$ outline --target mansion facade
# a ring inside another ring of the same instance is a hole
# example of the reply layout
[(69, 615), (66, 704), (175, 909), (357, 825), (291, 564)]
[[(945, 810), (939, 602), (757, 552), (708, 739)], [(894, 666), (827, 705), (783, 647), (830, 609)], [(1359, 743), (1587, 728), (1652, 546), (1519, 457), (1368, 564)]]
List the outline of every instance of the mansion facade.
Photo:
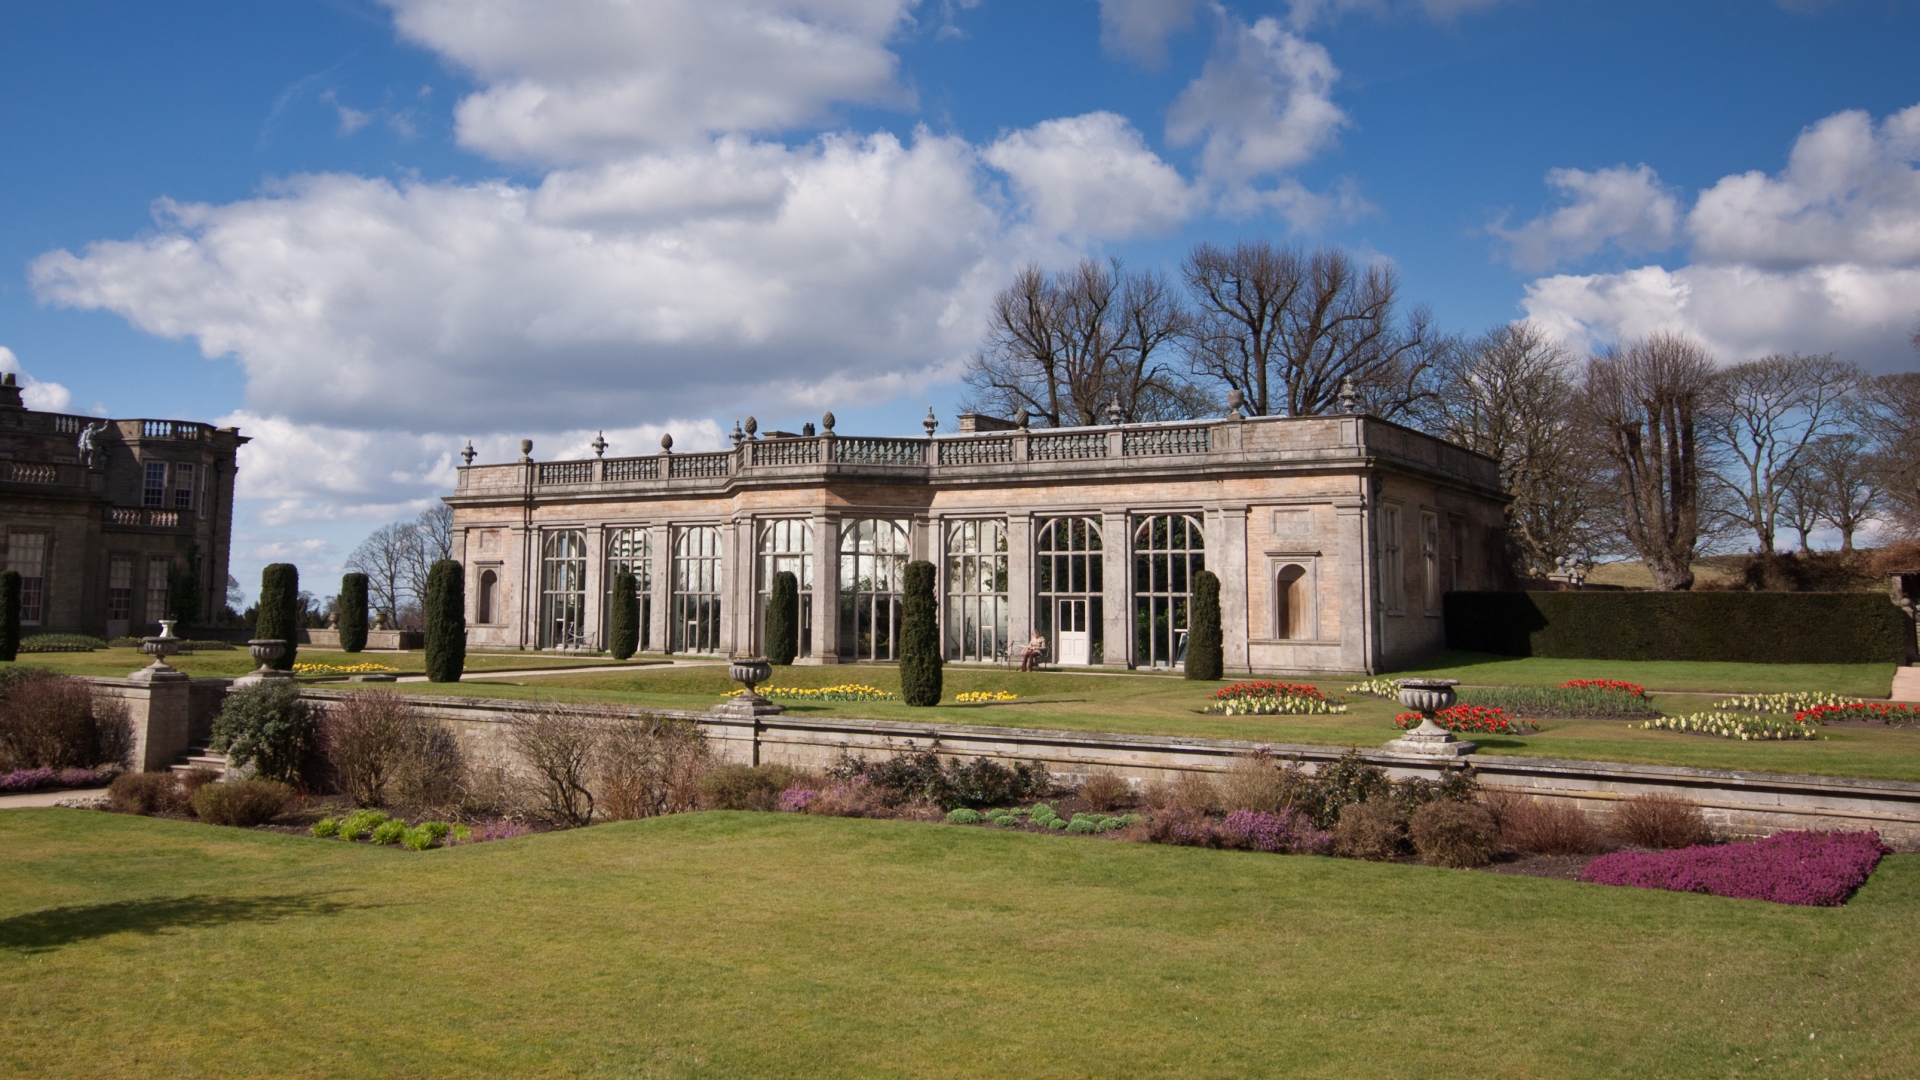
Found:
[(1369, 415), (1246, 418), (1032, 430), (988, 418), (963, 417), (960, 433), (912, 439), (837, 436), (829, 413), (820, 433), (741, 435), (730, 452), (659, 455), (536, 462), (526, 441), (518, 463), (464, 466), (452, 497), (456, 553), (465, 565), (471, 647), (597, 650), (607, 639), (608, 592), (618, 572), (629, 569), (639, 583), (642, 651), (725, 655), (763, 652), (766, 603), (775, 573), (792, 571), (801, 589), (800, 664), (896, 660), (905, 563), (922, 558), (937, 565), (944, 649), (949, 662), (1009, 663), (1034, 633), (1046, 641), (1045, 663), (1062, 666), (1175, 669), (1184, 661), (1193, 575), (1205, 568), (1219, 576), (1226, 666), (1229, 673), (1388, 671), (1444, 647), (1440, 600), (1445, 590), (1496, 588), (1504, 574), (1504, 501), (1495, 460)]

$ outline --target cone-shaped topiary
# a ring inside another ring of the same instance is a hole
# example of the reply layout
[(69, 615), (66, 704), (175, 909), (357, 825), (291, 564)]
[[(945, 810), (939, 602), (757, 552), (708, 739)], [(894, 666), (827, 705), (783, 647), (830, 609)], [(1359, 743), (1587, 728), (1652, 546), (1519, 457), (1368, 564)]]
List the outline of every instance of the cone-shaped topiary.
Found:
[(610, 599), (608, 644), (611, 655), (618, 660), (628, 659), (637, 651), (639, 643), (639, 610), (637, 577), (629, 571), (619, 571), (614, 578)]
[(942, 662), (935, 590), (936, 570), (932, 563), (917, 559), (905, 567), (900, 661), (902, 699), (908, 706), (931, 706), (939, 704), (942, 694)]
[(792, 664), (799, 649), (799, 600), (796, 576), (787, 570), (774, 574), (765, 615), (765, 645), (766, 655), (772, 664), (784, 666)]
[(198, 544), (191, 544), (185, 558), (185, 566), (169, 563), (166, 578), (169, 615), (179, 623), (176, 633), (188, 626), (198, 625), (202, 617), (202, 604)]
[(1217, 680), (1223, 677), (1223, 651), (1218, 577), (1210, 571), (1201, 571), (1194, 575), (1189, 612), (1189, 633), (1185, 657), (1185, 678), (1195, 680)]
[(464, 573), (462, 563), (449, 559), (435, 561), (430, 569), (425, 610), (425, 663), (428, 679), (432, 682), (458, 682), (463, 671), (466, 640), (466, 627), (464, 611)]
[(16, 659), (20, 638), (20, 623), (21, 577), (18, 572), (9, 570), (0, 573), (0, 661), (12, 661)]
[(299, 630), (298, 619), (300, 610), (298, 572), (294, 564), (276, 563), (264, 567), (254, 635), (257, 639), (278, 639), (286, 642), (285, 653), (272, 665), (279, 670), (292, 670), (296, 656)]
[(336, 600), (337, 622), (341, 648), (348, 653), (359, 653), (366, 647), (368, 628), (368, 576), (362, 573), (343, 574), (340, 592)]

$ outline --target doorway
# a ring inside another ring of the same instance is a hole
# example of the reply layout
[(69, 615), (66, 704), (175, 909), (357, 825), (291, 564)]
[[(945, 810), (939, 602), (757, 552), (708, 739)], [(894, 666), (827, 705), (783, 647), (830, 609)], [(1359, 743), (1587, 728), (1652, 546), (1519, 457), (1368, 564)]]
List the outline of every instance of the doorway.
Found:
[(1064, 598), (1059, 600), (1057, 609), (1058, 651), (1057, 663), (1063, 666), (1086, 666), (1090, 664), (1090, 637), (1087, 624), (1088, 604), (1087, 599), (1075, 598)]

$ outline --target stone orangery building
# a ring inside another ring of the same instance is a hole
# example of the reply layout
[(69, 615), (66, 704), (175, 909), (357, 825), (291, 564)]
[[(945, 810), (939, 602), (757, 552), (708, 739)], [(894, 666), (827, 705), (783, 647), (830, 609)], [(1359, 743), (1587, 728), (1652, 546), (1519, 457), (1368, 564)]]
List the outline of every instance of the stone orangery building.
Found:
[(1274, 417), (1026, 430), (1005, 421), (965, 415), (956, 434), (909, 438), (837, 436), (829, 413), (819, 434), (737, 434), (730, 453), (663, 453), (642, 457), (535, 462), (525, 441), (520, 462), (463, 467), (450, 504), (468, 588), (469, 642), (473, 647), (598, 648), (606, 636), (607, 593), (618, 570), (631, 569), (640, 584), (642, 650), (719, 655), (762, 651), (765, 605), (775, 573), (793, 571), (802, 595), (801, 663), (888, 661), (898, 657), (904, 564), (922, 558), (938, 566), (944, 646), (949, 662), (1007, 663), (1034, 632), (1046, 638), (1048, 664), (1167, 669), (1183, 663), (1192, 575), (1205, 568), (1219, 576), (1226, 662), (1229, 672), (1386, 671), (1443, 647), (1442, 592), (1496, 587), (1503, 563), (1503, 500), (1495, 461), (1416, 431), (1364, 415)]

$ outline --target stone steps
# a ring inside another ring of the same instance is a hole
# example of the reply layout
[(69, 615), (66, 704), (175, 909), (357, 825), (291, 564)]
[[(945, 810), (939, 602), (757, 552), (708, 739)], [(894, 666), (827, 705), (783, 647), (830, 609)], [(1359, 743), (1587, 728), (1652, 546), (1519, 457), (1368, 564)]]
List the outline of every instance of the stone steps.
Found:
[(172, 772), (181, 776), (197, 767), (215, 771), (223, 780), (226, 776), (229, 765), (227, 756), (212, 751), (205, 746), (189, 747), (170, 767)]
[(1920, 666), (1906, 666), (1897, 669), (1892, 685), (1891, 700), (1895, 702), (1905, 702), (1920, 703)]

